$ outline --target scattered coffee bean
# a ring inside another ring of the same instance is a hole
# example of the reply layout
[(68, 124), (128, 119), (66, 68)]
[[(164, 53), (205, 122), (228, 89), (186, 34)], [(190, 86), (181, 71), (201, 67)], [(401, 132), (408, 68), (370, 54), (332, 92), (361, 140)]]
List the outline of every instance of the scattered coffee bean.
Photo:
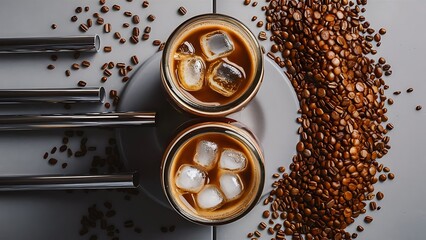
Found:
[(132, 43), (137, 44), (139, 41), (138, 37), (134, 35), (130, 38), (130, 39)]
[(357, 226), (357, 231), (360, 232), (364, 231), (364, 228), (360, 225)]
[(87, 19), (86, 23), (89, 28), (92, 27), (93, 23), (91, 19)]
[(383, 193), (379, 191), (378, 193), (377, 191), (376, 197), (378, 200), (382, 200), (384, 198), (384, 194)]
[(115, 32), (114, 34), (114, 38), (119, 39), (121, 38), (121, 34), (119, 32)]
[(380, 34), (382, 35), (386, 34), (386, 29), (384, 28), (380, 28), (379, 31)]
[(252, 7), (256, 7), (258, 3), (257, 1), (256, 1), (252, 3)]
[(104, 52), (108, 53), (112, 51), (112, 47), (110, 46), (105, 46), (104, 48)]
[(81, 87), (85, 87), (87, 83), (86, 82), (81, 80), (81, 81), (78, 82), (78, 86)]
[(263, 21), (259, 21), (256, 25), (258, 27), (262, 27), (263, 25)]
[(56, 29), (57, 28), (57, 24), (52, 24), (51, 27), (52, 29)]
[(393, 92), (394, 95), (398, 95), (401, 94), (401, 91), (397, 91)]
[(80, 24), (80, 25), (79, 29), (83, 32), (87, 32), (89, 28), (88, 27), (86, 24)]
[(62, 166), (61, 164), (62, 169), (64, 169), (69, 165), (66, 163), (62, 163)]
[(266, 229), (267, 225), (265, 222), (260, 222), (262, 223), (259, 223), (258, 227), (261, 231), (262, 230)]
[(72, 16), (71, 19), (72, 22), (76, 22), (78, 19), (78, 17), (76, 16)]
[(78, 70), (80, 67), (81, 66), (77, 63), (73, 63), (71, 66), (72, 69), (74, 70)]
[(159, 46), (161, 43), (161, 41), (159, 40), (154, 40), (153, 43), (154, 46)]
[(387, 101), (389, 105), (392, 105), (394, 102), (395, 101), (391, 98), (390, 97)]
[(185, 15), (187, 13), (187, 9), (185, 7), (181, 6), (182, 7), (179, 7), (178, 11), (181, 15)]
[(47, 67), (47, 69), (52, 70), (56, 67), (55, 66), (51, 64), (50, 63)]
[(75, 13), (81, 13), (83, 11), (82, 7), (78, 7), (75, 9)]
[(111, 103), (107, 102), (104, 104), (105, 108), (109, 109), (111, 105), (109, 104)]
[(132, 35), (138, 37), (140, 35), (140, 31), (138, 27), (134, 27), (132, 31)]
[(132, 22), (135, 24), (136, 24), (140, 23), (140, 19), (138, 15), (134, 15), (132, 18)]
[(86, 68), (90, 67), (90, 62), (86, 60), (85, 60), (83, 61), (82, 61), (81, 65)]
[(142, 40), (144, 40), (144, 41), (149, 39), (149, 34), (145, 33), (142, 35)]
[(144, 1), (142, 4), (143, 9), (144, 8), (147, 8), (149, 6), (149, 2), (148, 1)]
[(109, 7), (107, 6), (102, 6), (100, 10), (102, 13), (107, 13), (109, 11)]
[(249, 5), (251, 2), (251, 0), (244, 0), (244, 5)]
[(150, 14), (147, 18), (148, 21), (153, 22), (156, 18), (154, 15)]
[(132, 13), (128, 11), (125, 11), (123, 14), (125, 15), (123, 16), (130, 17), (132, 16)]
[(266, 32), (262, 31), (260, 33), (259, 31), (258, 39), (262, 41), (267, 40)]
[(111, 30), (111, 24), (110, 23), (106, 23), (104, 26), (104, 31), (105, 33), (109, 33)]
[(112, 9), (116, 11), (118, 11), (122, 8), (120, 6), (115, 4), (116, 5), (113, 5)]
[(135, 55), (134, 54), (131, 58), (131, 62), (135, 65), (137, 65), (139, 62), (138, 57)]
[(43, 159), (47, 159), (49, 155), (48, 152), (45, 152), (44, 156), (43, 154)]
[(146, 28), (145, 26), (144, 33), (150, 33), (151, 31), (151, 27), (147, 26)]
[(422, 107), (421, 105), (417, 105), (415, 109), (418, 111), (419, 111), (423, 108)]
[(364, 219), (364, 222), (367, 223), (371, 223), (373, 220), (374, 219), (370, 216), (366, 216)]
[(413, 91), (414, 89), (413, 88), (409, 88), (405, 91), (408, 93), (414, 92)]
[(48, 161), (49, 164), (52, 165), (56, 165), (58, 161), (58, 160), (54, 158), (50, 158)]

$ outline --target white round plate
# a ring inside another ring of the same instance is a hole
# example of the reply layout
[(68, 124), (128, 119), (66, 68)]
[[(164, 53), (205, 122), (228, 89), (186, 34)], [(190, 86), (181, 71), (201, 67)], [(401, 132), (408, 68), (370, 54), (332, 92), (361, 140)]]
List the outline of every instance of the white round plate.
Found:
[[(155, 127), (124, 128), (117, 130), (119, 144), (124, 161), (130, 170), (139, 170), (141, 187), (147, 194), (164, 206), (169, 206), (163, 193), (160, 181), (160, 165), (163, 153), (178, 126), (193, 117), (175, 109), (169, 102), (161, 83), (160, 68), (161, 53), (157, 53), (147, 60), (133, 76), (123, 93), (117, 111), (153, 111), (157, 113)], [(263, 193), (267, 194), (271, 189), (273, 181), (271, 175), (276, 173), (278, 166), (288, 166), (295, 152), (295, 146), (298, 140), (296, 119), (298, 106), (297, 99), (293, 89), (283, 71), (268, 59), (265, 59), (265, 74), (263, 83), (256, 97), (241, 111), (227, 116), (246, 125), (257, 137), (264, 151), (266, 172), (265, 186)]]

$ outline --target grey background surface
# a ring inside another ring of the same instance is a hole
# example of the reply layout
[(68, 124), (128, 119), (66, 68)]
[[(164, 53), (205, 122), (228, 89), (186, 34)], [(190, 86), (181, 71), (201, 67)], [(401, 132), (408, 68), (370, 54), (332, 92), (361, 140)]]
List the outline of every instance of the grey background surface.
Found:
[[(374, 220), (357, 239), (422, 239), (426, 220), (424, 173), (426, 163), (423, 150), (425, 142), (426, 128), (424, 124), (426, 117), (425, 109), (418, 112), (414, 110), (416, 105), (426, 106), (426, 83), (423, 72), (426, 50), (423, 31), (419, 31), (421, 23), (426, 22), (426, 2), (418, 0), (399, 1), (395, 0), (377, 0), (368, 2), (366, 17), (374, 28), (386, 27), (388, 31), (382, 39), (382, 44), (378, 51), (378, 56), (384, 56), (392, 66), (393, 74), (387, 81), (390, 87), (386, 94), (395, 99), (395, 104), (389, 107), (388, 116), (396, 128), (389, 133), (392, 149), (381, 161), (391, 168), (396, 175), (396, 180), (374, 185), (376, 189), (385, 192), (385, 199), (380, 202), (381, 210), (373, 213)], [(197, 226), (182, 220), (178, 215), (143, 194), (133, 197), (131, 201), (123, 200), (124, 194), (113, 191), (98, 191), (89, 193), (77, 192), (70, 194), (59, 192), (0, 193), (0, 223), (1, 239), (79, 239), (80, 218), (92, 204), (102, 205), (105, 200), (111, 201), (117, 211), (114, 223), (121, 226), (125, 220), (132, 219), (144, 230), (141, 235), (122, 229), (119, 239), (212, 239), (212, 228)], [(165, 40), (170, 33), (179, 23), (192, 16), (213, 11), (213, 2), (204, 0), (185, 0), (175, 1), (159, 0), (151, 1), (148, 9), (142, 9), (139, 1), (117, 1), (108, 1), (108, 7), (118, 2), (122, 7), (121, 12), (110, 12), (104, 19), (113, 24), (113, 33), (117, 28), (122, 33), (130, 34), (131, 28), (124, 30), (120, 24), (131, 21), (121, 13), (128, 10), (141, 16), (141, 28), (149, 24), (153, 29), (150, 40), (137, 45), (127, 44), (120, 46), (111, 34), (104, 34), (101, 27), (96, 25), (87, 32), (101, 34), (103, 45), (112, 45), (112, 53), (99, 53), (95, 55), (83, 55), (78, 61), (89, 58), (92, 64), (90, 68), (72, 72), (72, 76), (66, 79), (64, 72), (75, 61), (71, 54), (61, 54), (52, 72), (45, 67), (52, 62), (47, 54), (23, 55), (0, 55), (0, 88), (60, 87), (75, 87), (78, 80), (84, 80), (94, 87), (100, 85), (101, 72), (99, 68), (103, 63), (109, 61), (129, 63), (130, 56), (137, 55), (142, 62), (158, 50), (150, 43), (155, 39)], [(77, 6), (90, 6), (90, 12), (79, 14), (79, 22), (87, 19), (89, 15), (100, 8), (97, 1), (40, 0), (36, 1), (12, 0), (1, 0), (0, 5), (0, 37), (27, 36), (54, 36), (79, 34), (78, 25), (69, 21)], [(49, 166), (42, 158), (43, 153), (61, 144), (62, 131), (51, 131), (0, 133), (0, 175), (29, 174), (87, 174), (90, 167), (91, 155), (81, 159), (68, 159), (68, 169), (63, 170), (58, 166)], [(254, 230), (261, 219), (260, 214), (266, 207), (260, 205), (245, 218), (234, 223), (217, 229), (217, 239), (245, 239), (247, 232)], [(242, 20), (256, 34), (260, 31), (251, 20), (253, 15), (264, 16), (259, 7), (244, 7), (241, 0), (216, 0), (217, 13), (224, 13)], [(92, 112), (107, 111), (102, 105), (78, 105), (67, 111), (61, 106), (0, 106), (0, 114), (30, 113)], [(296, 125), (293, 130), (283, 136), (286, 140), (279, 146), (291, 156), (273, 156), (267, 159), (271, 165), (288, 165), (294, 148)], [(98, 146), (97, 154), (103, 155), (103, 146), (114, 132), (103, 130), (88, 130), (89, 144)], [(116, 73), (103, 85), (107, 90), (117, 89), (120, 93), (124, 86)], [(249, 110), (236, 115), (256, 128)], [(160, 227), (176, 225), (176, 231), (162, 234)], [(188, 8), (188, 14), (182, 17), (176, 12), (180, 5)], [(293, 102), (283, 102), (278, 107), (291, 109), (295, 107)], [(152, 13), (158, 18), (152, 23), (147, 23), (146, 16)], [(294, 121), (295, 112), (290, 112), (284, 116), (290, 122)], [(271, 67), (270, 76), (280, 76), (281, 72)], [(284, 78), (275, 81), (282, 81), (283, 92), (288, 91)], [(399, 96), (392, 96), (392, 92), (398, 90), (404, 92)], [(359, 218), (348, 230), (352, 229), (363, 220)], [(415, 90), (410, 94), (404, 93), (410, 86)], [(55, 31), (49, 27), (52, 23), (59, 25)], [(66, 160), (65, 156), (57, 154), (58, 159)], [(262, 43), (267, 49), (270, 44), (266, 41)], [(70, 144), (76, 147), (79, 142), (75, 141)], [(264, 239), (271, 239), (265, 233)], [(271, 99), (261, 99), (266, 102)]]

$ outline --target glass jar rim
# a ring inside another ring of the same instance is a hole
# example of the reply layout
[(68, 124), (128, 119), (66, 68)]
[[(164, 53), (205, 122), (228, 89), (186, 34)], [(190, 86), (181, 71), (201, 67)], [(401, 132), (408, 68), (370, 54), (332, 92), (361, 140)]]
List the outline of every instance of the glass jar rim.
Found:
[[(197, 224), (210, 225), (220, 225), (232, 222), (241, 218), (249, 212), (257, 203), (261, 196), (264, 186), (265, 176), (264, 157), (260, 146), (254, 136), (246, 130), (230, 124), (222, 122), (203, 122), (190, 126), (179, 132), (177, 136), (171, 141), (164, 154), (161, 166), (161, 181), (166, 198), (174, 209), (182, 216), (186, 219)], [(187, 211), (179, 205), (173, 196), (169, 181), (169, 177), (171, 169), (171, 162), (176, 154), (184, 143), (193, 137), (207, 132), (221, 133), (228, 134), (244, 145), (252, 155), (253, 160), (255, 165), (258, 170), (259, 180), (258, 185), (255, 186), (256, 194), (251, 198), (247, 207), (234, 216), (229, 216), (222, 219), (209, 219), (197, 216)]]
[[(177, 27), (169, 37), (166, 42), (161, 61), (161, 75), (163, 84), (167, 92), (175, 103), (181, 108), (193, 114), (201, 116), (213, 117), (224, 116), (241, 109), (252, 100), (258, 91), (263, 80), (264, 70), (264, 61), (261, 47), (254, 34), (240, 21), (232, 17), (221, 14), (201, 14), (187, 20)], [(170, 56), (172, 53), (172, 49), (176, 40), (184, 30), (193, 25), (205, 21), (217, 21), (239, 29), (240, 33), (245, 34), (244, 38), (254, 54), (254, 62), (256, 66), (255, 72), (252, 74), (253, 79), (249, 87), (237, 98), (233, 101), (227, 104), (214, 106), (204, 105), (199, 102), (194, 101), (180, 90), (180, 87), (175, 83), (170, 65)]]

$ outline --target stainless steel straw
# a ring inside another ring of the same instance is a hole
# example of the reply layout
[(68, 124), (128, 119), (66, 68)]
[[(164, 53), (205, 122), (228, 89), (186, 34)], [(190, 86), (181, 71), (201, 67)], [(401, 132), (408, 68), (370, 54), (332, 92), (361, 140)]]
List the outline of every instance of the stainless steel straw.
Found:
[(71, 114), (69, 115), (65, 114), (43, 115), (6, 115), (0, 116), (0, 131), (15, 130), (38, 130), (45, 129), (68, 128), (91, 127), (125, 127), (130, 126), (151, 125), (155, 125), (155, 113), (151, 112), (116, 112), (114, 113), (98, 113), (76, 114)]
[(0, 38), (0, 53), (23, 53), (46, 52), (57, 52), (76, 51), (95, 52), (99, 51), (100, 45), (100, 37), (97, 35), (90, 36), (79, 36), (57, 37), (35, 37), (13, 38)]
[(0, 191), (10, 191), (33, 190), (57, 190), (80, 189), (105, 189), (128, 188), (135, 188), (139, 186), (139, 178), (137, 172), (131, 173), (105, 175), (71, 175), (65, 176), (61, 175), (43, 176), (14, 176), (0, 177)]
[(66, 88), (52, 89), (54, 88), (46, 89), (0, 89), (0, 103), (29, 103), (38, 102), (61, 103), (102, 103), (105, 98), (105, 89), (102, 87), (88, 87), (84, 88)]

